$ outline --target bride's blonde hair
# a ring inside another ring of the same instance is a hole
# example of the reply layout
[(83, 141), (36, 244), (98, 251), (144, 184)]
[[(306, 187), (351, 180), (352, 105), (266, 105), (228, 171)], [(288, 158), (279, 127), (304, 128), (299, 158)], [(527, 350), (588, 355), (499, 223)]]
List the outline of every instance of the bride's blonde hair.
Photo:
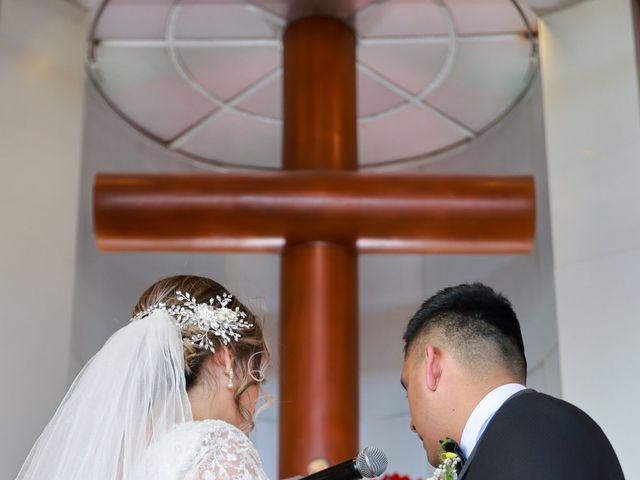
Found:
[[(252, 430), (254, 426), (254, 414), (243, 406), (240, 398), (251, 386), (261, 383), (270, 360), (270, 352), (260, 323), (252, 312), (234, 296), (228, 307), (233, 310), (237, 307), (246, 314), (244, 320), (253, 326), (243, 330), (240, 338), (225, 345), (233, 357), (233, 368), (238, 384), (234, 395), (236, 406), (247, 424), (243, 430)], [(187, 292), (201, 302), (207, 302), (211, 298), (231, 294), (223, 286), (211, 279), (205, 277), (189, 275), (179, 275), (162, 279), (152, 285), (142, 294), (133, 311), (133, 317), (155, 305), (162, 302), (168, 307), (181, 303), (175, 292)], [(198, 348), (188, 341), (191, 336), (200, 332), (192, 326), (182, 327), (186, 386), (188, 390), (202, 379), (203, 366), (212, 354), (211, 351)], [(215, 350), (221, 349), (223, 345), (219, 338), (212, 333), (207, 333)]]

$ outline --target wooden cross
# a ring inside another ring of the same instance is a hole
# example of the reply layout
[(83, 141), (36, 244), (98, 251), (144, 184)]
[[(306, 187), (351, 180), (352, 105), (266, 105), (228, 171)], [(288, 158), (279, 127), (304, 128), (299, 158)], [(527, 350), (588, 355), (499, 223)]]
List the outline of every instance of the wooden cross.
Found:
[(284, 38), (284, 172), (265, 173), (142, 175), (100, 174), (96, 176), (94, 194), (95, 232), (99, 249), (110, 251), (134, 251), (281, 252), (280, 477), (304, 474), (311, 460), (323, 457), (333, 464), (355, 455), (358, 449), (358, 366), (357, 253), (524, 253), (532, 249), (535, 209), (532, 177), (429, 176), (418, 174), (366, 174), (357, 172), (355, 33), (340, 21), (324, 17), (308, 17), (288, 25)]

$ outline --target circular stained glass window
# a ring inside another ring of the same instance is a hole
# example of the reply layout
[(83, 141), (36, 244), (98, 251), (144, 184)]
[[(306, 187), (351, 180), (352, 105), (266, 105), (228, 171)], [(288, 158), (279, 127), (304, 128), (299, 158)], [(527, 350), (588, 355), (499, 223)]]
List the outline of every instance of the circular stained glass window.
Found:
[(97, 9), (92, 29), (89, 68), (91, 80), (112, 107), (135, 128), (169, 148), (209, 164), (266, 169), (280, 169), (282, 134), (282, 32), (290, 20), (310, 14), (333, 15), (352, 25), (357, 35), (358, 140), (360, 168), (373, 168), (435, 157), (473, 141), (506, 116), (528, 90), (538, 70), (534, 15), (515, 0), (356, 0), (352, 1), (240, 0), (107, 0)]

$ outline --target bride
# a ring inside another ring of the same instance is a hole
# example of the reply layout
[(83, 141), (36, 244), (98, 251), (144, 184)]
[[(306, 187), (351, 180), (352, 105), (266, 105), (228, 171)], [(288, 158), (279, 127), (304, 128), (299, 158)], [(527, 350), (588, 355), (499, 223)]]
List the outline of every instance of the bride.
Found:
[(174, 276), (155, 283), (142, 294), (133, 312), (132, 322), (115, 333), (81, 371), (52, 419), (34, 446), (18, 475), (18, 480), (161, 480), (266, 479), (257, 451), (247, 436), (254, 426), (253, 421), (266, 367), (269, 361), (269, 351), (260, 325), (252, 313), (223, 287), (211, 279), (194, 276)]

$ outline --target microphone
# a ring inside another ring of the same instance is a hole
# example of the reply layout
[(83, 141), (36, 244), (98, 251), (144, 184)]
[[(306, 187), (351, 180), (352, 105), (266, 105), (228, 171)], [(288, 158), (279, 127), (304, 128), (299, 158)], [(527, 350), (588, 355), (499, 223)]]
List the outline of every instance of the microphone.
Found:
[(380, 476), (386, 470), (388, 463), (386, 454), (380, 449), (373, 447), (367, 447), (359, 453), (356, 458), (348, 460), (320, 471), (308, 476), (302, 478), (299, 480), (352, 480), (364, 478), (371, 478)]

